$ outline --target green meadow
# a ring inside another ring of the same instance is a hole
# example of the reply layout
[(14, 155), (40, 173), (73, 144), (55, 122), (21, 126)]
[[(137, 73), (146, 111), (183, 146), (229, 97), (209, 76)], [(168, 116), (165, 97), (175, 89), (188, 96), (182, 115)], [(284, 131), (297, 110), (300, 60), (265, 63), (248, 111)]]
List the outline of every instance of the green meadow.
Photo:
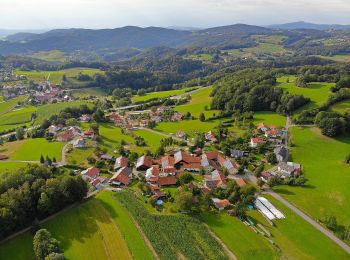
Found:
[(30, 71), (16, 70), (16, 74), (28, 76), (27, 77), (28, 80), (39, 81), (44, 81), (48, 79), (49, 77), (49, 81), (57, 84), (61, 84), (63, 75), (65, 75), (69, 79), (73, 79), (80, 73), (86, 74), (92, 76), (93, 76), (98, 73), (103, 73), (102, 71), (98, 69), (84, 68), (70, 68), (72, 69), (67, 69), (56, 71)]
[(83, 88), (72, 90), (72, 95), (77, 98), (87, 98), (91, 96), (102, 97), (106, 96), (107, 93), (102, 89), (97, 87), (98, 88)]
[(255, 112), (254, 115), (253, 123), (255, 124), (264, 123), (268, 125), (273, 125), (279, 127), (284, 127), (286, 123), (286, 117), (282, 115), (278, 114), (274, 112), (264, 111), (260, 111), (262, 112)]
[(62, 51), (58, 50), (53, 50), (49, 51), (43, 51), (34, 53), (29, 56), (31, 57), (52, 62), (64, 62), (68, 60), (69, 56), (65, 55), (67, 54)]
[(345, 100), (336, 104), (331, 107), (331, 110), (342, 114), (349, 113), (350, 113), (350, 98), (349, 100)]
[(276, 192), (280, 193), (283, 196), (316, 219), (323, 219), (328, 215), (335, 215), (341, 224), (350, 225), (350, 166), (343, 161), (350, 152), (350, 136), (346, 136), (334, 139), (323, 136), (317, 128), (292, 127), (291, 131), (293, 146), (291, 149), (292, 160), (301, 164), (306, 177), (308, 180), (306, 187), (300, 187), (282, 186), (274, 188)]
[[(136, 226), (126, 210), (113, 197), (113, 193), (105, 191), (100, 193), (94, 198), (78, 206), (72, 208), (45, 223), (42, 227), (49, 230), (55, 238), (59, 239), (64, 250), (65, 259), (152, 259), (152, 255)], [(0, 246), (0, 258), (5, 259), (28, 260), (35, 259), (32, 248), (32, 235), (26, 233)]]
[(134, 96), (132, 99), (133, 102), (144, 102), (152, 99), (159, 98), (166, 98), (168, 97), (180, 95), (192, 90), (197, 89), (195, 88), (182, 88), (184, 89), (179, 89), (166, 91), (154, 92), (148, 93), (144, 95), (140, 96)]
[[(306, 96), (304, 97), (310, 98), (311, 102), (297, 111), (297, 113), (305, 109), (309, 109), (318, 107), (324, 104), (328, 99), (331, 93), (331, 88), (336, 84), (332, 83), (319, 82), (309, 83), (307, 88), (300, 88), (295, 85), (296, 76), (284, 76), (277, 79), (280, 87), (292, 94), (301, 95)], [(286, 83), (287, 79), (289, 79), (289, 83)]]
[(262, 195), (265, 197), (281, 211), (286, 217), (285, 219), (277, 219), (273, 221), (275, 225), (271, 226), (262, 215), (262, 214), (255, 210), (249, 210), (248, 214), (250, 218), (255, 224), (260, 223), (273, 235), (270, 239), (274, 241), (281, 251), (280, 259), (323, 259), (325, 260), (334, 258), (335, 259), (347, 259), (347, 253), (331, 240), (289, 209), (269, 195)]
[(261, 236), (257, 234), (238, 219), (230, 216), (226, 213), (218, 214), (220, 213), (208, 213), (203, 214), (204, 221), (235, 255), (239, 259), (245, 259), (249, 260), (256, 259), (258, 260), (263, 259), (278, 259), (278, 253), (268, 241)]

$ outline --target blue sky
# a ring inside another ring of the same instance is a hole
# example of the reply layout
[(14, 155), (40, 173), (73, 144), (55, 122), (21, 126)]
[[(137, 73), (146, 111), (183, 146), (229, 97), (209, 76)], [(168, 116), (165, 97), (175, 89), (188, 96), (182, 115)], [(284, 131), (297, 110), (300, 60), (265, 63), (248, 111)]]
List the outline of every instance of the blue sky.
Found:
[(148, 26), (161, 26), (165, 27), (174, 25), (200, 27), (210, 27), (238, 23), (264, 25), (297, 21), (305, 21), (319, 23), (331, 23), (350, 24), (350, 0), (219, 0), (98, 0), (0, 0), (0, 28), (15, 29), (64, 28), (80, 27), (89, 28), (113, 28), (127, 25)]

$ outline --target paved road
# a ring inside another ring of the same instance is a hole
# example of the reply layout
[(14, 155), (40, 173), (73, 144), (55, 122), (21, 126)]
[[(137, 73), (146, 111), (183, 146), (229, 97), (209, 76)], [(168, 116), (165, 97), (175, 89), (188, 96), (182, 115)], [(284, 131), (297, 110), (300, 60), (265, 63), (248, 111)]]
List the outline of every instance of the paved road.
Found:
[(328, 237), (337, 244), (349, 254), (350, 254), (350, 246), (345, 243), (337, 237), (329, 230), (325, 228), (300, 210), (278, 194), (271, 190), (267, 190), (263, 193), (265, 193), (269, 194), (282, 203), (290, 209), (296, 214), (298, 215), (318, 230)]
[(185, 142), (189, 145), (193, 146), (193, 143), (187, 140), (182, 139), (177, 137), (173, 135), (168, 134), (154, 130), (149, 128), (141, 127), (138, 129), (144, 130), (155, 133), (156, 134), (161, 135), (168, 138), (170, 137), (174, 139), (175, 140), (182, 142), (184, 141)]
[(195, 93), (196, 92), (206, 89), (212, 86), (208, 86), (206, 87), (201, 87), (191, 91), (187, 92), (174, 96), (170, 97), (170, 99), (179, 99), (184, 96)]

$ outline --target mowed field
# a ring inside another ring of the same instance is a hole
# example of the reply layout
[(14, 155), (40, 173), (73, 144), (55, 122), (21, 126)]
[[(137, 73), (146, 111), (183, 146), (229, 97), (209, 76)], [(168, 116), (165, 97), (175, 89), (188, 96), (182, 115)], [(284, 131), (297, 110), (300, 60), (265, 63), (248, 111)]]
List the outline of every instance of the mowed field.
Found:
[(246, 226), (238, 219), (230, 216), (226, 213), (219, 214), (217, 213), (205, 213), (203, 216), (204, 221), (215, 233), (227, 246), (234, 253), (238, 259), (258, 259), (256, 260), (265, 259), (278, 259), (278, 252), (270, 245), (268, 241), (261, 236), (257, 234)]
[(61, 161), (61, 154), (64, 144), (65, 143), (59, 142), (50, 142), (43, 138), (38, 138), (34, 139), (27, 139), (19, 141), (5, 143), (3, 146), (3, 150), (1, 153), (9, 156), (9, 160), (30, 161), (39, 161), (41, 154), (45, 157), (48, 156), (51, 158), (55, 157), (57, 161)]
[[(150, 251), (126, 210), (113, 197), (113, 193), (105, 191), (98, 194), (96, 198), (91, 199), (87, 202), (72, 208), (45, 223), (42, 227), (49, 230), (55, 238), (61, 241), (64, 253), (66, 259), (148, 259), (152, 259), (152, 255)], [(32, 248), (32, 237), (29, 233), (18, 237), (0, 246), (0, 258), (5, 259), (28, 260), (35, 259)]]
[(346, 225), (350, 225), (350, 166), (344, 163), (345, 158), (350, 152), (350, 136), (334, 139), (323, 136), (318, 128), (310, 128), (294, 127), (291, 129), (292, 141), (295, 146), (291, 148), (292, 160), (301, 164), (304, 170), (305, 176), (308, 180), (306, 187), (298, 187), (284, 186), (276, 187), (275, 191), (279, 193), (293, 203), (316, 219), (323, 219), (328, 215), (332, 215), (336, 216), (340, 223)]
[(16, 70), (16, 74), (28, 76), (27, 77), (28, 80), (39, 81), (45, 81), (49, 76), (49, 81), (53, 83), (60, 84), (61, 84), (63, 75), (67, 75), (65, 76), (69, 79), (72, 79), (76, 77), (79, 73), (82, 73), (88, 75), (93, 76), (98, 73), (104, 74), (102, 73), (104, 72), (98, 69), (84, 68), (70, 68), (72, 69), (68, 69), (56, 71), (30, 71)]
[(286, 117), (282, 115), (273, 112), (267, 111), (262, 111), (260, 112), (255, 112), (254, 115), (253, 123), (255, 124), (264, 123), (268, 125), (273, 125), (279, 127), (284, 127), (286, 123)]
[(0, 161), (0, 177), (8, 172), (11, 174), (12, 171), (20, 168), (25, 167), (29, 164), (28, 163), (20, 162), (14, 162)]
[(336, 104), (331, 107), (331, 110), (342, 114), (349, 113), (350, 113), (350, 99), (348, 100), (347, 100), (340, 102)]
[(166, 98), (168, 97), (180, 95), (192, 90), (197, 89), (195, 87), (191, 88), (187, 88), (165, 91), (155, 92), (144, 94), (146, 95), (138, 96), (138, 95), (133, 97), (132, 100), (134, 102), (143, 102), (147, 101), (151, 99), (160, 98)]
[[(318, 107), (325, 103), (328, 99), (331, 93), (331, 88), (336, 84), (332, 83), (319, 82), (309, 83), (307, 88), (300, 88), (295, 85), (296, 77), (294, 76), (284, 76), (277, 79), (280, 87), (292, 94), (303, 95), (308, 98), (310, 98), (311, 102), (297, 111), (295, 112), (297, 113), (305, 109), (309, 109)], [(287, 79), (289, 79), (289, 83), (286, 83)]]

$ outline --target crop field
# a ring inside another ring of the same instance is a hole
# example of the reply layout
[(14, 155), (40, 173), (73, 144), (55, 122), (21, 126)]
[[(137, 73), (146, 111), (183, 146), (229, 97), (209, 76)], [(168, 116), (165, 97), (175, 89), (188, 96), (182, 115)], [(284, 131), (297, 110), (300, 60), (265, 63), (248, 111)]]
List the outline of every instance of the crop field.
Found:
[(332, 106), (331, 109), (336, 112), (343, 114), (348, 113), (350, 113), (350, 100), (346, 100), (341, 102), (340, 102)]
[(258, 259), (256, 260), (265, 259), (278, 259), (278, 254), (275, 250), (264, 237), (260, 236), (243, 224), (239, 219), (232, 217), (225, 213), (221, 214), (209, 213), (210, 212), (203, 214), (203, 218), (205, 222), (216, 234), (227, 246), (236, 256), (239, 259)]
[(332, 259), (347, 259), (348, 257), (345, 251), (344, 251), (331, 240), (285, 206), (271, 196), (265, 195), (263, 196), (267, 198), (287, 217), (284, 219), (280, 219), (274, 220), (275, 226), (269, 225), (265, 218), (256, 210), (248, 211), (248, 215), (253, 222), (262, 224), (272, 235), (271, 239), (274, 241), (281, 250), (281, 259), (325, 259), (323, 260)]
[(151, 99), (160, 98), (165, 98), (173, 96), (175, 96), (186, 93), (187, 92), (196, 89), (194, 88), (183, 88), (185, 89), (180, 89), (165, 91), (156, 92), (148, 93), (142, 96), (134, 96), (132, 99), (133, 102), (142, 102), (147, 101)]
[(63, 62), (67, 61), (68, 57), (63, 51), (57, 50), (50, 50), (52, 51), (47, 51), (37, 52), (29, 56), (31, 57), (47, 61), (56, 62)]
[[(89, 201), (71, 209), (45, 223), (42, 227), (49, 230), (55, 238), (59, 239), (64, 250), (65, 259), (152, 259), (150, 251), (147, 247), (140, 234), (125, 210), (118, 202), (112, 198), (112, 194), (108, 192), (102, 192)], [(1, 246), (1, 259), (15, 259), (21, 260), (34, 259), (32, 247), (32, 236), (28, 233), (16, 238)]]
[(300, 163), (303, 168), (305, 175), (308, 180), (306, 187), (294, 187), (288, 186), (276, 187), (275, 191), (281, 194), (300, 208), (315, 218), (323, 220), (328, 215), (335, 215), (341, 224), (350, 225), (350, 167), (344, 161), (350, 150), (350, 136), (334, 139), (323, 136), (317, 128), (311, 128), (294, 127), (291, 129), (292, 141), (295, 146), (291, 148), (292, 161)]
[(254, 113), (254, 117), (253, 122), (255, 124), (263, 123), (262, 122), (268, 125), (273, 125), (279, 127), (284, 127), (286, 123), (286, 117), (279, 114), (272, 112), (267, 111), (263, 112), (258, 112)]
[(11, 161), (12, 160), (35, 161), (39, 161), (41, 153), (45, 158), (47, 154), (51, 159), (55, 157), (57, 161), (61, 161), (61, 153), (64, 143), (56, 142), (50, 142), (45, 139), (41, 138), (35, 139), (29, 139), (18, 141), (7, 143), (6, 142), (3, 146), (5, 150), (1, 153), (8, 155)]
[[(280, 87), (286, 90), (290, 93), (292, 94), (303, 95), (306, 97), (310, 98), (311, 102), (302, 108), (302, 109), (306, 109), (315, 108), (320, 106), (326, 102), (331, 93), (331, 88), (336, 84), (332, 83), (326, 83), (322, 82), (308, 83), (308, 87), (306, 88), (300, 88), (295, 85), (296, 76), (285, 76), (277, 79), (277, 83), (278, 82)], [(287, 79), (289, 79), (289, 83), (286, 82)]]
[(98, 69), (84, 68), (70, 68), (72, 69), (68, 69), (56, 71), (28, 71), (16, 70), (16, 74), (28, 76), (27, 77), (28, 80), (39, 81), (45, 81), (49, 76), (49, 81), (57, 84), (61, 84), (63, 75), (67, 75), (65, 76), (69, 79), (72, 79), (76, 77), (80, 72), (84, 74), (86, 74), (92, 76), (98, 73), (103, 73), (102, 71)]
[(138, 200), (133, 193), (129, 191), (116, 193), (116, 197), (129, 212), (140, 226), (144, 233), (152, 244), (160, 259), (175, 259), (181, 256), (185, 259), (228, 259), (218, 241), (211, 235), (205, 226), (196, 219), (183, 215), (161, 215), (149, 213)]

